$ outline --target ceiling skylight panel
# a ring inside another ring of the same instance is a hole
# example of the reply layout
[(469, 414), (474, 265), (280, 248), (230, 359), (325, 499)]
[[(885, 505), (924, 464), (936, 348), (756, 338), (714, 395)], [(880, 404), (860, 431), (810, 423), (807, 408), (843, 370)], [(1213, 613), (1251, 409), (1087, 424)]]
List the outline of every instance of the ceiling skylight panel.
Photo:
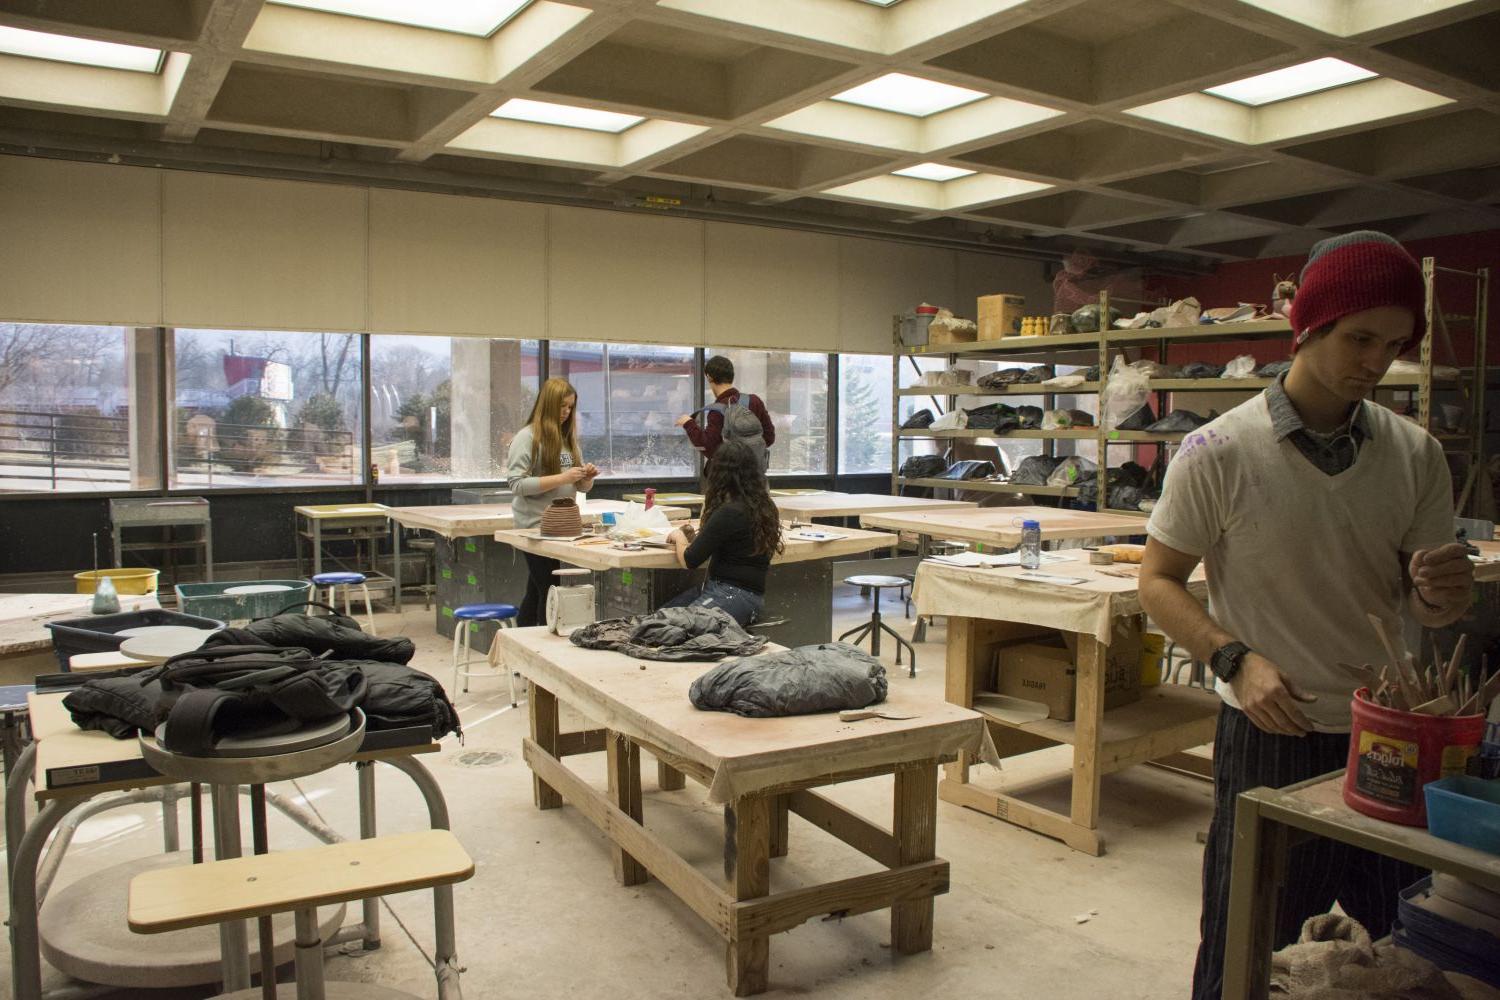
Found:
[(944, 182), (975, 174), (977, 171), (932, 162), (928, 162), (893, 171), (894, 175), (940, 182)]
[(323, 12), (487, 38), (528, 5), (531, 0), (269, 0), (273, 3)]
[(508, 101), (490, 114), (499, 118), (618, 134), (642, 122), (645, 118), (626, 114), (581, 107), (516, 98)]
[(0, 27), (0, 52), (40, 59), (106, 68), (151, 73), (158, 72), (164, 55), (163, 50), (9, 27)]
[(1252, 107), (1257, 107), (1347, 85), (1377, 77), (1376, 73), (1332, 57), (1327, 57), (1206, 89), (1205, 93)]
[(981, 92), (899, 73), (891, 73), (833, 96), (831, 100), (917, 117), (925, 117), (980, 100), (987, 95)]

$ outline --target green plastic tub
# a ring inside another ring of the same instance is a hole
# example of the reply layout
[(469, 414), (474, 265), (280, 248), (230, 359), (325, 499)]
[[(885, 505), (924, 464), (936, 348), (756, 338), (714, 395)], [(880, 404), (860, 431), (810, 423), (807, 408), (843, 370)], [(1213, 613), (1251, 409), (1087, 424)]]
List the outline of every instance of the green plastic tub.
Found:
[(234, 623), (273, 616), (285, 608), (310, 600), (311, 582), (304, 580), (248, 580), (209, 583), (179, 584), (174, 587), (180, 612)]

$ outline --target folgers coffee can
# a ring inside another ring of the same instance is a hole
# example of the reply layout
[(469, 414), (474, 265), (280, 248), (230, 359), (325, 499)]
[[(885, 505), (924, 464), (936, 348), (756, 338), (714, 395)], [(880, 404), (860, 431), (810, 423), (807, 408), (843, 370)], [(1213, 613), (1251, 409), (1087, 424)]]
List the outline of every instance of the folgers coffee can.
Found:
[(1476, 752), (1484, 732), (1484, 716), (1432, 716), (1388, 708), (1373, 702), (1368, 687), (1357, 690), (1352, 703), (1352, 727), (1343, 794), (1344, 800), (1351, 808), (1378, 819), (1417, 827), (1426, 826), (1425, 784), (1441, 778), (1464, 773), (1469, 760)]

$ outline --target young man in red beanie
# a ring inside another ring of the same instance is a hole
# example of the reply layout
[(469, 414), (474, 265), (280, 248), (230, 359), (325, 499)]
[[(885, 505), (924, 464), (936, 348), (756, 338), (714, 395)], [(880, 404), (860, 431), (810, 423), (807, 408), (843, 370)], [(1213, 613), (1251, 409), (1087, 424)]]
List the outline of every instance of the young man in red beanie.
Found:
[[(1213, 669), (1222, 701), (1215, 742), (1215, 807), (1204, 856), (1201, 942), (1194, 974), (1193, 998), (1207, 1000), (1221, 996), (1236, 795), (1259, 786), (1284, 787), (1346, 766), (1354, 683), (1336, 663), (1382, 663), (1389, 659), (1365, 615), (1409, 616), (1433, 628), (1458, 620), (1469, 605), (1473, 571), (1462, 546), (1456, 544), (1450, 475), (1440, 444), (1423, 429), (1366, 398), (1397, 355), (1419, 343), (1425, 292), (1419, 266), (1397, 242), (1368, 230), (1322, 241), (1313, 248), (1291, 309), (1295, 354), (1291, 368), (1263, 393), (1193, 433), (1170, 465), (1162, 497), (1151, 515), (1140, 585), (1141, 604), (1166, 633)], [(1275, 929), (1276, 948), (1296, 941), (1304, 919), (1328, 911), (1335, 901), (1377, 939), (1390, 930), (1399, 891), (1421, 877), (1415, 868), (1378, 855), (1320, 839), (1290, 851)], [(1206, 610), (1187, 591), (1186, 580), (1201, 560), (1206, 566), (1210, 602)]]

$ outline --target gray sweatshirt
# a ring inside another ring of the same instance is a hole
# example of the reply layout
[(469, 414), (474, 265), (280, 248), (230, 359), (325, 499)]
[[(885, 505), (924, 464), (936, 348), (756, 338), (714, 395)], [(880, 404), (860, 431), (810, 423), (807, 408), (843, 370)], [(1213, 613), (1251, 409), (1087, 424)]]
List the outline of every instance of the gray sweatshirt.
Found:
[[(554, 499), (573, 498), (577, 492), (575, 483), (566, 483), (546, 492), (540, 488), (541, 476), (533, 474), (531, 456), (534, 436), (529, 423), (515, 435), (508, 453), (507, 478), (509, 487), (513, 494), (512, 505), (516, 528), (525, 529), (538, 527), (543, 512)], [(565, 450), (560, 453), (560, 469), (567, 469), (573, 466), (571, 454)]]

